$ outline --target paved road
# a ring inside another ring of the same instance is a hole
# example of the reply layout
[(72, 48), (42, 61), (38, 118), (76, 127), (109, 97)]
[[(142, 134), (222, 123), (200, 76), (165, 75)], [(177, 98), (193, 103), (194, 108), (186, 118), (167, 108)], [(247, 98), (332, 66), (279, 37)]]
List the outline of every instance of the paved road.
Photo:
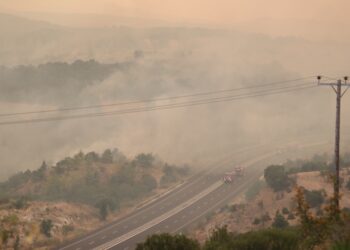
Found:
[(207, 215), (208, 213), (217, 209), (225, 205), (225, 204), (236, 196), (242, 193), (253, 181), (257, 180), (262, 173), (261, 168), (264, 164), (262, 163), (264, 158), (271, 157), (271, 154), (250, 161), (246, 176), (232, 185), (226, 184), (222, 184), (221, 179), (211, 185), (215, 187), (215, 183), (221, 183), (217, 187), (210, 192), (202, 191), (205, 195), (185, 208), (174, 212), (175, 213), (167, 218), (161, 218), (161, 216), (155, 219), (155, 222), (153, 226), (149, 228), (144, 225), (137, 230), (132, 231), (122, 236), (104, 244), (100, 245), (94, 249), (134, 249), (134, 248), (138, 242), (142, 242), (149, 234), (165, 232), (180, 233), (188, 226), (196, 222)]
[[(107, 249), (133, 249), (137, 243), (145, 239), (147, 235), (158, 232), (179, 232), (189, 225), (195, 222), (210, 212), (222, 206), (235, 196), (242, 192), (250, 183), (261, 175), (261, 170), (257, 170), (264, 165), (261, 160), (272, 156), (267, 154), (260, 149), (261, 157), (250, 160), (251, 152), (241, 152), (237, 155), (233, 155), (214, 164), (209, 166), (206, 172), (194, 176), (182, 186), (174, 190), (166, 195), (130, 214), (124, 218), (59, 248), (63, 250)], [(246, 176), (236, 183), (232, 185), (222, 185), (221, 179), (222, 173), (243, 162), (247, 169)]]

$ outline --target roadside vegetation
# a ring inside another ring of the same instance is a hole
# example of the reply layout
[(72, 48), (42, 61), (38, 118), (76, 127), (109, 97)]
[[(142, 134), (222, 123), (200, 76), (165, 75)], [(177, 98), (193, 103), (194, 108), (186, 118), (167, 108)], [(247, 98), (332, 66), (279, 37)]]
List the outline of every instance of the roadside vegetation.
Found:
[[(107, 149), (101, 154), (94, 152), (85, 153), (80, 152), (72, 157), (67, 157), (51, 167), (44, 161), (37, 170), (29, 170), (15, 174), (6, 181), (0, 184), (0, 247), (31, 247), (35, 244), (55, 244), (59, 236), (60, 240), (72, 235), (77, 226), (73, 222), (82, 223), (96, 219), (102, 221), (107, 220), (113, 212), (114, 216), (119, 210), (134, 206), (154, 194), (160, 189), (168, 188), (182, 180), (189, 174), (189, 168), (185, 166), (180, 167), (163, 162), (152, 154), (139, 154), (130, 160), (118, 150)], [(33, 224), (20, 220), (27, 216), (28, 211), (32, 212)], [(74, 210), (76, 212), (66, 211), (65, 208)], [(37, 206), (37, 211), (31, 211)], [(39, 204), (46, 207), (42, 209)], [(95, 222), (95, 227), (99, 224)]]
[[(227, 224), (216, 228), (210, 232), (204, 241), (196, 239), (195, 234), (190, 234), (192, 238), (181, 235), (181, 242), (175, 240), (179, 235), (172, 236), (167, 234), (154, 235), (149, 237), (145, 242), (138, 245), (138, 250), (149, 249), (157, 250), (164, 249), (193, 249), (214, 250), (218, 249), (227, 250), (302, 250), (306, 249), (329, 250), (345, 250), (350, 249), (350, 209), (345, 207), (340, 211), (335, 211), (334, 200), (331, 193), (327, 194), (325, 189), (312, 190), (298, 185), (296, 174), (311, 173), (318, 173), (320, 179), (331, 184), (327, 174), (330, 167), (330, 159), (325, 155), (316, 155), (310, 160), (303, 160), (289, 161), (285, 164), (267, 166), (264, 172), (265, 183), (261, 180), (252, 185), (245, 194), (246, 203), (227, 205), (217, 213), (217, 218), (222, 218), (219, 213), (224, 213), (231, 218), (230, 223), (236, 223), (247, 214), (249, 204), (253, 204), (261, 211), (250, 221), (255, 229), (245, 232), (240, 232), (229, 231)], [(254, 203), (253, 199), (262, 199), (258, 196), (260, 189), (271, 189), (275, 197), (274, 204), (285, 196), (290, 198), (290, 206), (281, 208), (274, 213), (269, 213), (263, 199)], [(350, 182), (349, 171), (344, 168), (348, 166), (350, 157), (342, 157), (344, 185), (346, 189), (350, 189)], [(181, 248), (182, 244), (187, 241), (191, 242), (190, 248)], [(211, 224), (211, 219), (215, 220), (215, 214), (206, 223)], [(208, 227), (204, 228), (202, 224), (202, 230), (208, 232)], [(222, 220), (218, 220), (220, 225)]]

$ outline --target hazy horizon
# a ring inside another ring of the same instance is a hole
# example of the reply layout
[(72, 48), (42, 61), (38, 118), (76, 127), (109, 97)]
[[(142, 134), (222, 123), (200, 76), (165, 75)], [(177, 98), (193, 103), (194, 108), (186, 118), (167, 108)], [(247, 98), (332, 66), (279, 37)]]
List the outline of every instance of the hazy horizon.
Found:
[(117, 25), (152, 26), (192, 26), (237, 29), (242, 31), (255, 32), (277, 36), (295, 36), (313, 39), (332, 40), (339, 40), (350, 37), (350, 33), (342, 28), (350, 21), (346, 10), (350, 7), (350, 3), (344, 0), (330, 1), (282, 1), (271, 0), (262, 2), (257, 0), (243, 1), (231, 1), (223, 0), (217, 1), (207, 0), (203, 1), (195, 0), (180, 2), (152, 0), (144, 1), (131, 0), (125, 1), (114, 1), (110, 0), (98, 1), (93, 0), (88, 2), (79, 0), (69, 1), (48, 1), (36, 0), (24, 1), (17, 0), (13, 1), (0, 3), (0, 12), (13, 14), (63, 25), (78, 27), (101, 27)]
[[(13, 15), (0, 14), (0, 37), (2, 41), (0, 63), (1, 82), (0, 87), (0, 113), (41, 109), (104, 104), (113, 102), (154, 98), (247, 86), (322, 74), (333, 77), (341, 77), (350, 73), (347, 64), (350, 51), (347, 31), (337, 24), (347, 20), (344, 14), (347, 3), (341, 1), (335, 5), (328, 1), (312, 6), (316, 1), (305, 3), (291, 1), (284, 3), (273, 1), (261, 3), (254, 1), (241, 3), (223, 1), (221, 5), (213, 1), (191, 1), (186, 4), (155, 1), (140, 2), (134, 1), (92, 1), (82, 5), (80, 1), (13, 1), (0, 3), (0, 12)], [(38, 167), (42, 160), (54, 161), (77, 152), (118, 147), (129, 156), (145, 151), (158, 154), (166, 161), (177, 162), (195, 162), (204, 157), (210, 158), (223, 151), (249, 144), (266, 143), (275, 140), (292, 140), (306, 132), (320, 134), (320, 140), (328, 139), (333, 136), (334, 96), (330, 89), (315, 88), (310, 90), (277, 96), (167, 111), (158, 111), (146, 113), (89, 120), (60, 121), (49, 123), (4, 126), (0, 134), (0, 145), (4, 176), (19, 170)], [(350, 98), (344, 98), (344, 113), (349, 102)], [(310, 78), (306, 81), (316, 84), (316, 78)], [(344, 115), (344, 125), (349, 124), (349, 119)], [(10, 152), (16, 152), (21, 157), (12, 157)], [(272, 20), (288, 20), (279, 23)], [(332, 18), (337, 12), (339, 19)], [(317, 25), (326, 22), (328, 26)], [(303, 6), (303, 11), (298, 11)]]

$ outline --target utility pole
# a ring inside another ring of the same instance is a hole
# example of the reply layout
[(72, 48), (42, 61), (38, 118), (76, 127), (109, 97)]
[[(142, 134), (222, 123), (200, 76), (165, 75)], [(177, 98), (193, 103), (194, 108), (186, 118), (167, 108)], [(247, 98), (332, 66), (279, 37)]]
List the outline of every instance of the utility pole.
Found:
[[(350, 84), (347, 83), (348, 78), (347, 76), (342, 80), (337, 80), (337, 82), (321, 83), (322, 76), (317, 76), (318, 81), (318, 85), (331, 86), (334, 91), (336, 94), (336, 115), (335, 138), (334, 158), (334, 162), (335, 168), (333, 169), (334, 175), (334, 191), (335, 207), (336, 211), (340, 211), (339, 203), (340, 175), (340, 127), (341, 105), (341, 99), (347, 91), (349, 88)], [(343, 86), (347, 87), (346, 88), (342, 93), (342, 86)]]

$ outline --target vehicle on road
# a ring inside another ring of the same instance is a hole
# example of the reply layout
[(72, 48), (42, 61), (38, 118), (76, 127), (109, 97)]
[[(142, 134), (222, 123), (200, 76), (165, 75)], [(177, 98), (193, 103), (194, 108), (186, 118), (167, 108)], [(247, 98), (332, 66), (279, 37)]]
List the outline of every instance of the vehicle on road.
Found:
[(226, 172), (223, 177), (223, 181), (226, 183), (232, 183), (237, 179), (244, 176), (244, 169), (241, 167), (236, 167), (233, 171), (230, 172)]

